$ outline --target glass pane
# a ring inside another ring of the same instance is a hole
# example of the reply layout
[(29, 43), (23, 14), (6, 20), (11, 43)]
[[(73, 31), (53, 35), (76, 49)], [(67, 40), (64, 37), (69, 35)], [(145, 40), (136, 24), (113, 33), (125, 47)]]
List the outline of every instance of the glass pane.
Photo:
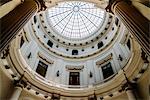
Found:
[(56, 6), (49, 9), (48, 10), (48, 20), (50, 25), (54, 31), (55, 32), (65, 38), (73, 40), (77, 40), (90, 37), (92, 35), (97, 32), (100, 28), (103, 22), (105, 14), (104, 11), (99, 8), (97, 8), (94, 4), (86, 2), (76, 1), (66, 1), (68, 2), (64, 2), (60, 3)]

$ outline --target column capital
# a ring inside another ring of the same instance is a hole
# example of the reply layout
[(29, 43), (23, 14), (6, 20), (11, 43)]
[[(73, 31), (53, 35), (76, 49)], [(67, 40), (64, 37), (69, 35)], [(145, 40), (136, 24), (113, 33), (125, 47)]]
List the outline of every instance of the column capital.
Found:
[(126, 91), (131, 90), (132, 90), (136, 89), (137, 85), (136, 83), (133, 83), (129, 81), (127, 82), (126, 83), (122, 85), (122, 90)]
[(9, 44), (2, 52), (0, 55), (1, 55), (1, 59), (5, 59), (8, 55), (9, 53)]
[(128, 85), (125, 89), (127, 95), (129, 100), (136, 100), (136, 95), (134, 89), (135, 89), (132, 85), (128, 84)]
[(128, 85), (129, 86), (125, 87), (125, 91), (132, 90), (133, 90), (132, 86), (128, 84)]
[(120, 2), (125, 2), (129, 4), (131, 4), (131, 1), (129, 0), (109, 0), (108, 6), (105, 8), (106, 11), (111, 13), (114, 14), (114, 7)]
[(45, 11), (47, 8), (45, 4), (45, 1), (43, 0), (33, 0), (37, 3), (38, 7), (38, 12), (43, 11)]
[[(0, 33), (0, 53), (4, 50), (15, 37), (20, 31), (24, 26), (31, 18), (37, 11), (37, 5), (35, 1), (31, 0), (24, 0), (24, 2), (20, 4), (13, 9), (7, 14), (5, 16), (1, 17), (0, 22), (1, 22)], [(18, 0), (18, 1), (22, 2), (19, 0)], [(9, 7), (10, 6), (6, 7), (9, 8)]]
[(22, 83), (18, 82), (15, 84), (15, 81), (14, 83), (15, 87), (14, 85), (14, 90), (10, 97), (10, 100), (18, 100), (23, 89), (24, 85)]
[(141, 53), (141, 58), (143, 59), (144, 63), (149, 63), (148, 56), (147, 54), (146, 56), (146, 54), (143, 50), (142, 48)]
[(109, 12), (116, 15), (122, 22), (130, 32), (136, 40), (140, 45), (143, 50), (147, 55), (148, 56), (150, 56), (150, 50), (148, 45), (149, 45), (150, 38), (149, 31), (149, 20), (140, 13), (138, 9), (136, 9), (130, 0), (109, 0), (109, 4), (108, 5), (105, 9)]
[(23, 89), (24, 85), (19, 83), (15, 85), (15, 87), (19, 87)]
[(24, 88), (28, 85), (27, 84), (25, 81), (21, 80), (15, 80), (14, 83), (15, 87), (19, 87)]

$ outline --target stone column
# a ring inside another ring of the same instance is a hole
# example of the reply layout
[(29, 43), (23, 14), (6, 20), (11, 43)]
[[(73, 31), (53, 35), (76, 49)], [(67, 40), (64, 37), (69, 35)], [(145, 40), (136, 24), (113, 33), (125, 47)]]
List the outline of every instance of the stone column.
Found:
[[(0, 8), (0, 18), (4, 17), (6, 15), (10, 12), (16, 7), (24, 1), (20, 0), (10, 0), (10, 1), (6, 3), (4, 2), (6, 4), (1, 5)], [(8, 0), (6, 0), (6, 1), (7, 1)]]
[(19, 97), (23, 89), (23, 86), (19, 84), (17, 84), (14, 88), (14, 90), (10, 98), (10, 100), (19, 100)]
[[(0, 54), (3, 51), (10, 42), (24, 26), (30, 19), (35, 13), (43, 10), (46, 10), (47, 6), (46, 8), (44, 0), (19, 0), (21, 1), (17, 0), (12, 0), (14, 1), (9, 2), (5, 5), (4, 3), (4, 5), (4, 8), (8, 8), (6, 7), (5, 6), (10, 6), (10, 8), (6, 10), (8, 11), (4, 11), (0, 13), (0, 14), (2, 18), (0, 18)], [(1, 6), (0, 10), (0, 12), (2, 8)]]
[(126, 92), (127, 95), (129, 100), (136, 100), (136, 98), (133, 91), (131, 86), (127, 85), (129, 86), (125, 88)]
[(132, 4), (133, 3), (129, 1), (131, 0), (110, 0), (108, 6), (106, 7), (106, 11), (107, 11), (116, 15), (124, 24), (127, 28), (137, 41), (140, 45), (144, 52), (149, 56), (150, 56), (149, 41), (150, 43), (149, 27), (149, 20), (140, 13)]
[(0, 21), (1, 25), (0, 30), (0, 53), (3, 49), (4, 51), (4, 49), (10, 42), (23, 27), (35, 13), (37, 10), (38, 9), (37, 2), (36, 2), (33, 0), (24, 0), (23, 2), (16, 7), (6, 15), (1, 18)]

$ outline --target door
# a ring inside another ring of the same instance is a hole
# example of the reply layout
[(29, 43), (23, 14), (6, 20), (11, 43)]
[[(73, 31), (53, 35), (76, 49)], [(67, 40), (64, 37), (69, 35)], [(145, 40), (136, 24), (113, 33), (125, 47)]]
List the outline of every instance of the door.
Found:
[(69, 85), (80, 85), (80, 78), (79, 80), (80, 77), (79, 72), (70, 72), (69, 79)]

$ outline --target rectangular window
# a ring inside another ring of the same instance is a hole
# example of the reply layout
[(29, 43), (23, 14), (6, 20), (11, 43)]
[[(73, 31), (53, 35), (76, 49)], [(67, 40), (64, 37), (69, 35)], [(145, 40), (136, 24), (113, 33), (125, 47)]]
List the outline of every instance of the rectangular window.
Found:
[(114, 74), (110, 61), (109, 63), (103, 66), (102, 65), (102, 70), (104, 79), (105, 79)]
[(45, 77), (47, 71), (48, 65), (44, 63), (41, 61), (39, 61), (36, 71), (37, 73), (44, 77)]
[(79, 72), (70, 72), (69, 81), (69, 85), (80, 85), (80, 78), (79, 80), (80, 77)]

